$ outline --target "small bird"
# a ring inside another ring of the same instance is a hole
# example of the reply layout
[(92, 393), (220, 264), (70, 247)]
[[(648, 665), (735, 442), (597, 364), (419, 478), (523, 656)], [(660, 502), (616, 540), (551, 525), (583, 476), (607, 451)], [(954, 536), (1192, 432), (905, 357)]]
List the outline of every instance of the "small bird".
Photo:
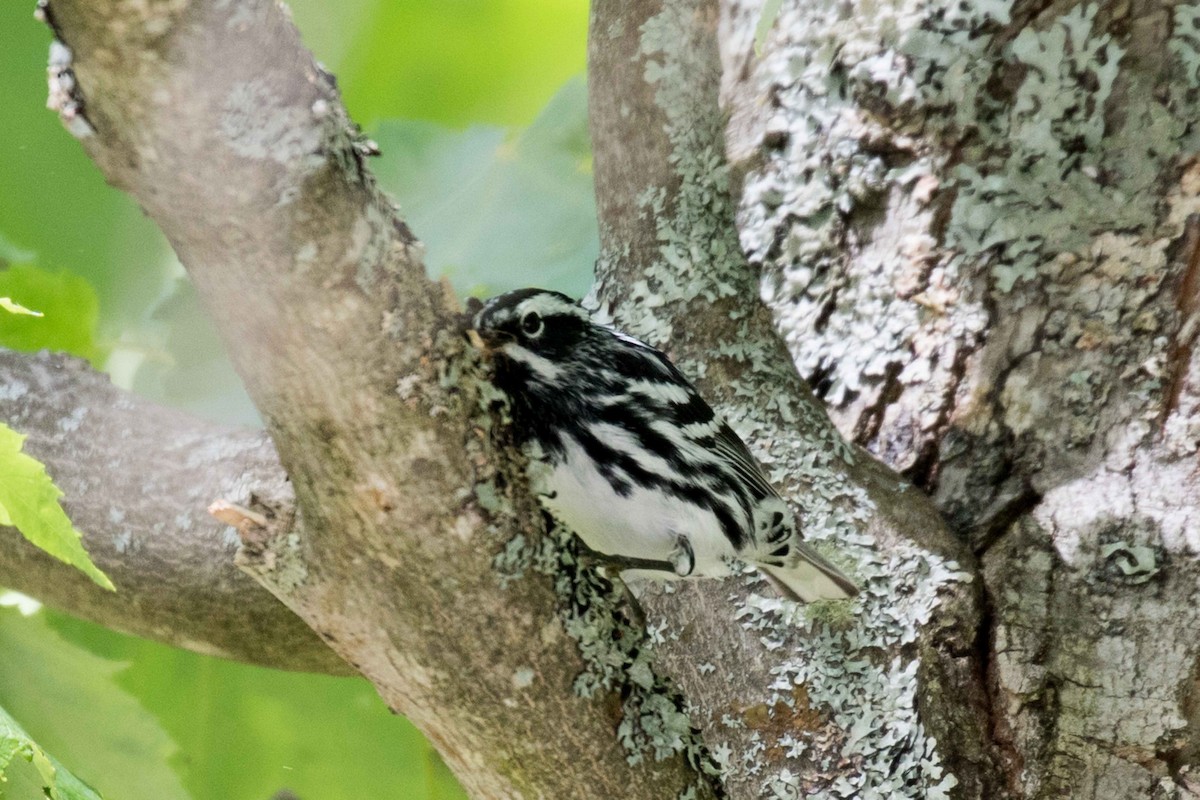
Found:
[(854, 583), (802, 541), (793, 513), (769, 482), (745, 444), (662, 352), (631, 336), (592, 320), (581, 306), (561, 293), (530, 288), (511, 291), (488, 300), (474, 317), (471, 338), (492, 358), (492, 383), (509, 398), (514, 436), (531, 461), (530, 482), (546, 510), (581, 537), (583, 544), (619, 569), (667, 578), (733, 575), (738, 559), (756, 566), (790, 600), (844, 599), (858, 593)]

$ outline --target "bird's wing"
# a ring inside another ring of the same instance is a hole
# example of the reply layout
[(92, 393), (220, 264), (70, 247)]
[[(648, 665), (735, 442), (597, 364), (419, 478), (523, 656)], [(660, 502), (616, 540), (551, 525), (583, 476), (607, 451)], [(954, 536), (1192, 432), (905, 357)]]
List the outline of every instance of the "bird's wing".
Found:
[(747, 483), (756, 493), (756, 500), (779, 495), (767, 480), (758, 461), (751, 453), (746, 445), (727, 423), (722, 422), (715, 436), (713, 449), (722, 456), (735, 473)]
[[(746, 445), (726, 422), (716, 419), (720, 424), (713, 436), (713, 450), (721, 456), (732, 470), (752, 488), (756, 499), (779, 495), (766, 479), (761, 467)], [(715, 413), (699, 394), (691, 383), (660, 350), (609, 325), (601, 325), (617, 338), (639, 349), (640, 354), (668, 375), (677, 384), (688, 389), (693, 398), (688, 404), (674, 407), (679, 424), (704, 423), (717, 418)]]

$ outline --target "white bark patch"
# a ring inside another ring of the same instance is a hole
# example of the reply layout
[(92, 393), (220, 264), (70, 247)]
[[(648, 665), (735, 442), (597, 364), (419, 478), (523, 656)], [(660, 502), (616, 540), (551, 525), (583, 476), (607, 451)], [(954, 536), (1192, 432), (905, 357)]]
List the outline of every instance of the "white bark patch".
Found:
[(938, 159), (924, 149), (917, 137), (888, 128), (887, 119), (870, 112), (862, 100), (909, 108), (919, 104), (922, 88), (907, 69), (900, 43), (928, 23), (926, 3), (914, 1), (865, 6), (786, 2), (772, 27), (762, 57), (748, 56), (758, 3), (733, 3), (726, 50), (747, 61), (727, 64), (727, 77), (746, 69), (752, 76), (728, 91), (743, 138), (732, 145), (736, 153), (754, 146), (766, 163), (747, 174), (738, 216), (742, 247), (764, 270), (763, 297), (773, 310), (798, 367), (835, 410), (835, 419), (846, 433), (897, 384), (904, 389), (887, 410), (887, 429), (909, 440), (935, 427), (955, 383), (957, 352), (943, 346), (947, 338), (969, 344), (978, 338), (988, 318), (981, 300), (964, 289), (960, 265), (939, 249), (935, 238), (937, 198), (947, 182)]
[(228, 93), (218, 121), (219, 127), (229, 148), (239, 156), (251, 159), (270, 159), (280, 164), (291, 165), (317, 153), (321, 140), (321, 130), (312, 117), (293, 105), (277, 102), (271, 85), (263, 78), (235, 84)]
[(29, 390), (29, 386), (24, 382), (17, 379), (8, 378), (4, 383), (0, 384), (0, 401), (9, 402), (18, 400), (24, 396)]
[(72, 66), (73, 60), (72, 50), (57, 39), (51, 42), (47, 72), (48, 82), (47, 108), (58, 113), (65, 128), (78, 139), (84, 139), (95, 134), (95, 130), (83, 114), (83, 104), (77, 93), (78, 89)]

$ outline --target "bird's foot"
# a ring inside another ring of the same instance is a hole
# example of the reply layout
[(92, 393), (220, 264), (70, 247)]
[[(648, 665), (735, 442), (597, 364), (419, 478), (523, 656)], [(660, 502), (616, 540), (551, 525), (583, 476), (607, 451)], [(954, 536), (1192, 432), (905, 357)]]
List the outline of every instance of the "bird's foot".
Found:
[(676, 539), (676, 546), (669, 557), (669, 562), (676, 575), (680, 577), (688, 577), (695, 569), (695, 555), (690, 540), (686, 535), (678, 535)]

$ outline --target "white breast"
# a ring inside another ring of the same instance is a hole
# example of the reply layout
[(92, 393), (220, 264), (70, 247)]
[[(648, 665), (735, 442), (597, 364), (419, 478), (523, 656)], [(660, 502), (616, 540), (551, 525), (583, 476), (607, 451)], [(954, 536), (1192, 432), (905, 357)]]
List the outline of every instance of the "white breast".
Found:
[(689, 537), (695, 556), (694, 575), (726, 575), (729, 571), (724, 559), (736, 555), (715, 516), (709, 511), (653, 489), (646, 489), (631, 483), (632, 489), (627, 496), (619, 496), (576, 440), (564, 434), (565, 458), (548, 473), (544, 474), (535, 488), (543, 495), (542, 503), (559, 519), (578, 534), (590, 548), (605, 554), (666, 561), (676, 548), (677, 536), (682, 535)]

